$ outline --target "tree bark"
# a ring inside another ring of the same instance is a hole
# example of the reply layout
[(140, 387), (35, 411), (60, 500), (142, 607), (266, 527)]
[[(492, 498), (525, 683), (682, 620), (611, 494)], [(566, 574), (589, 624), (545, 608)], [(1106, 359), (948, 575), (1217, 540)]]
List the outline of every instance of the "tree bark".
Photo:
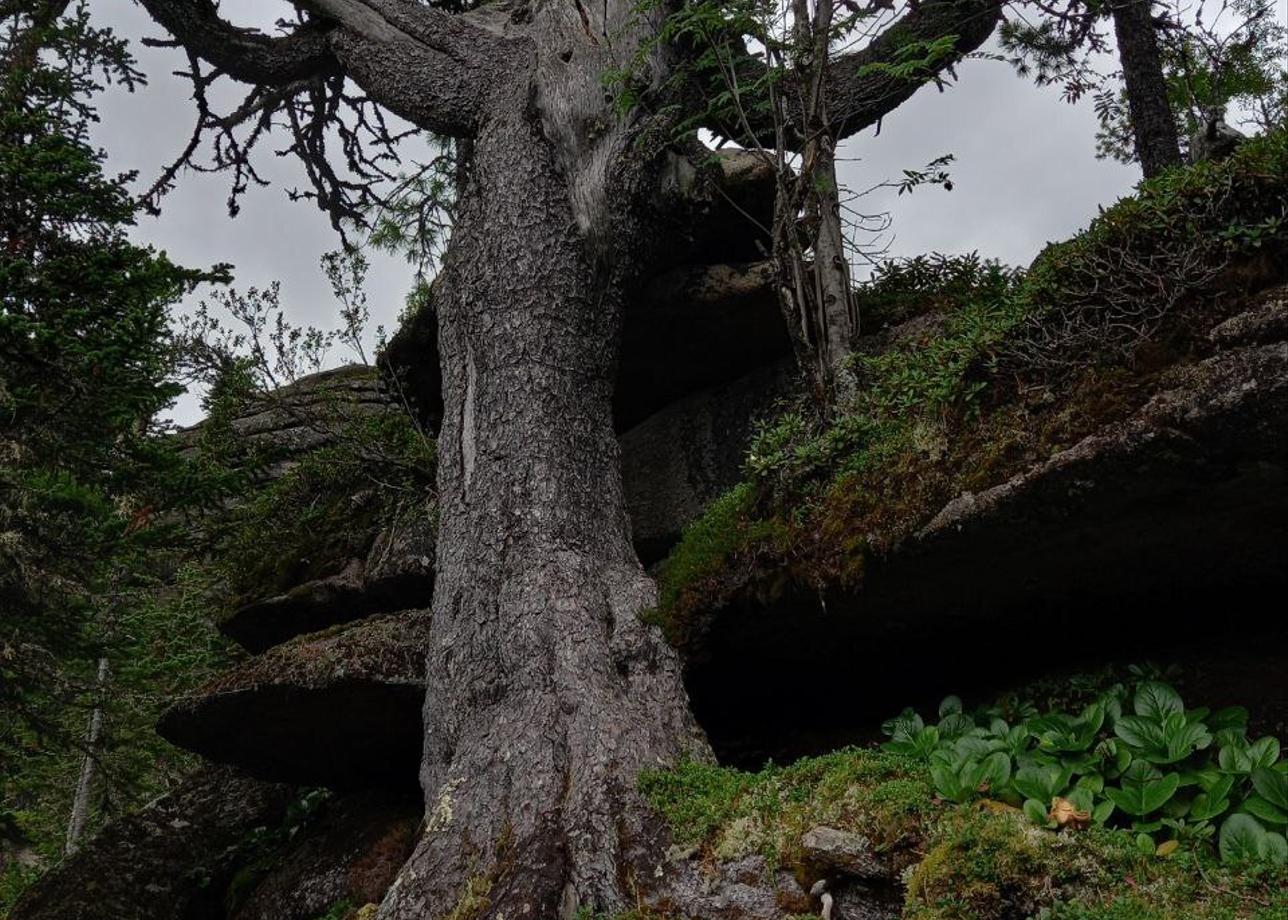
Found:
[(817, 402), (827, 407), (844, 387), (845, 364), (859, 331), (859, 317), (852, 287), (840, 209), (840, 189), (836, 170), (833, 122), (828, 113), (825, 83), (830, 61), (833, 0), (793, 0), (794, 62), (790, 74), (788, 97), (794, 101), (803, 142), (799, 172), (793, 176), (784, 166), (787, 148), (786, 114), (780, 105), (780, 125), (776, 133), (780, 178), (775, 211), (775, 253), (780, 275), (780, 301), (803, 370), (809, 376)]
[(1176, 123), (1168, 98), (1152, 13), (1152, 0), (1115, 0), (1111, 10), (1134, 136), (1136, 152), (1145, 178), (1151, 178), (1166, 169), (1182, 162)]
[(95, 700), (86, 732), (85, 748), (69, 819), (64, 851), (68, 855), (75, 853), (88, 821), (91, 797), (101, 744), (103, 713), (103, 698), (108, 678), (108, 658), (100, 657), (97, 668), (95, 691)]
[(631, 866), (641, 864), (660, 832), (636, 790), (640, 770), (707, 751), (689, 709), (676, 654), (639, 615), (655, 602), (655, 588), (634, 556), (623, 498), (611, 404), (624, 274), (593, 241), (607, 233), (604, 178), (572, 149), (549, 140), (576, 130), (554, 98), (565, 93), (548, 83), (538, 88), (535, 107), (522, 81), (489, 112), (476, 139), (436, 299), (445, 414), (439, 441), (440, 531), (425, 712), (426, 746), (421, 770), (429, 823), (416, 851), (381, 908), (380, 918), (438, 917), (469, 904), (477, 916), (569, 917), (581, 906), (610, 911), (633, 904)]

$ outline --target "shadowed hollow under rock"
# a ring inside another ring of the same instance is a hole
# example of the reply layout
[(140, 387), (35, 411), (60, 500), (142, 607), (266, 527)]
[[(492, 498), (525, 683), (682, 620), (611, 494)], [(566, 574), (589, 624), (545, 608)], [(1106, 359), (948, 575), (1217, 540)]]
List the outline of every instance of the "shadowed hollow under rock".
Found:
[(218, 762), (234, 764), (261, 778), (337, 788), (389, 787), (415, 789), (421, 745), (424, 668), (429, 621), (428, 613), (412, 611), (366, 619), (350, 626), (301, 637), (271, 649), (233, 669), (173, 705), (160, 719), (157, 731), (173, 743)]

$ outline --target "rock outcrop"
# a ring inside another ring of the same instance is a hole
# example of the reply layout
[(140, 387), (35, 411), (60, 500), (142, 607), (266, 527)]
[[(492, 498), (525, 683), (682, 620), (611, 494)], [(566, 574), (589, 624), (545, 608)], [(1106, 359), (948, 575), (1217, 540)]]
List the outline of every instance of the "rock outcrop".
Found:
[(429, 605), (433, 588), (436, 533), (431, 509), (415, 503), (383, 523), (365, 559), (352, 559), (338, 574), (300, 584), (283, 593), (240, 605), (216, 619), (219, 630), (243, 647), (256, 654), (295, 637), (381, 613)]
[[(227, 433), (244, 451), (259, 451), (267, 462), (259, 477), (261, 481), (270, 481), (279, 477), (306, 453), (332, 443), (343, 426), (357, 419), (390, 412), (394, 405), (393, 399), (382, 386), (375, 368), (363, 365), (346, 365), (302, 377), (254, 400), (229, 423)], [(178, 432), (182, 453), (192, 457), (202, 449), (202, 438), (208, 429), (204, 422)]]
[[(763, 581), (736, 594), (726, 606), (701, 614), (690, 654), (691, 694), (716, 742), (737, 739), (755, 759), (776, 751), (756, 745), (757, 725), (773, 725), (782, 744), (785, 721), (801, 734), (785, 746), (792, 752), (829, 746), (836, 734), (809, 737), (811, 731), (871, 724), (923, 693), (929, 698), (963, 687), (991, 691), (1037, 676), (1114, 659), (1140, 660), (1195, 641), (1213, 655), (1235, 642), (1257, 641), (1266, 650), (1288, 648), (1288, 630), (1263, 601), (1288, 589), (1288, 346), (1282, 332), (1283, 289), (1256, 297), (1247, 311), (1214, 327), (1210, 355), (1177, 364), (1159, 378), (1150, 397), (1138, 409), (989, 489), (957, 496), (886, 557), (867, 560), (860, 587), (791, 584), (766, 595)], [(1280, 680), (1258, 692), (1263, 713), (1288, 715), (1288, 685)], [(920, 686), (911, 688), (902, 674), (915, 666)], [(1237, 615), (1239, 638), (1225, 631), (1231, 614)]]
[(645, 566), (661, 559), (678, 540), (684, 527), (697, 518), (712, 501), (738, 482), (756, 420), (768, 417), (777, 401), (789, 394), (796, 380), (793, 363), (787, 359), (763, 366), (736, 380), (694, 393), (663, 408), (621, 437), (622, 475), (635, 546)]
[(287, 786), (261, 782), (228, 767), (212, 766), (198, 770), (176, 789), (140, 811), (109, 824), (89, 844), (44, 875), (15, 905), (9, 920), (225, 920), (223, 894), (237, 869), (250, 856), (254, 829), (279, 823), (294, 792)]
[(243, 901), (235, 907), (228, 920), (316, 920), (338, 904), (348, 904), (354, 911), (368, 904), (378, 904), (411, 851), (423, 810), (419, 794), (404, 796), (367, 792), (357, 793), (328, 804), (321, 815), (302, 830), (285, 854), (253, 874), (256, 881)]
[(264, 652), (175, 703), (162, 717), (157, 730), (171, 742), (218, 762), (235, 764), (255, 776), (303, 785), (322, 785), (334, 788), (415, 788), (420, 752), (428, 615), (419, 611), (374, 617), (329, 631), (302, 636)]

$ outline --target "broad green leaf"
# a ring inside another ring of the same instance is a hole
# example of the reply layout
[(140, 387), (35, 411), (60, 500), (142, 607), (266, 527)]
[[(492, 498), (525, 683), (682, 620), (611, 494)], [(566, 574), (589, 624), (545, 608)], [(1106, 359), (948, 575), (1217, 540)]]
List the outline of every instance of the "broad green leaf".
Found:
[(1143, 855), (1152, 856), (1155, 854), (1156, 848), (1152, 838), (1147, 833), (1141, 833), (1136, 836), (1135, 840), (1138, 851)]
[(1094, 795), (1099, 794), (1103, 791), (1105, 785), (1103, 776), (1096, 774), (1088, 774), (1080, 777), (1075, 785), (1080, 789), (1085, 789)]
[(905, 741), (909, 740), (924, 727), (924, 723), (920, 716), (911, 708), (907, 708), (899, 715), (882, 723), (882, 732), (896, 741)]
[(1035, 766), (1027, 765), (1019, 769), (1014, 775), (1013, 784), (1017, 791), (1026, 798), (1048, 803), (1055, 797), (1062, 794), (1070, 781), (1071, 775), (1066, 769), (1058, 765)]
[(1272, 767), (1278, 759), (1280, 754), (1280, 742), (1274, 737), (1268, 736), (1262, 738), (1248, 746), (1248, 754), (1251, 760), (1252, 770), (1261, 767)]
[(1240, 742), (1228, 744), (1220, 749), (1218, 755), (1218, 763), (1221, 769), (1229, 774), (1245, 775), (1251, 772), (1253, 765), (1247, 746)]
[(972, 735), (956, 739), (953, 745), (954, 750), (963, 758), (981, 758), (993, 752), (995, 746), (987, 740)]
[(1288, 810), (1288, 776), (1264, 766), (1254, 769), (1252, 776), (1252, 783), (1254, 788), (1260, 796), (1275, 806), (1283, 810)]
[(1249, 717), (1249, 713), (1247, 709), (1241, 706), (1234, 706), (1218, 710), (1205, 720), (1208, 727), (1213, 733), (1231, 729), (1242, 732), (1246, 730)]
[(1210, 793), (1201, 793), (1194, 798), (1190, 808), (1190, 817), (1197, 821), (1209, 820), (1225, 813), (1230, 808), (1230, 802), (1227, 798), (1214, 796)]
[(963, 704), (959, 696), (951, 695), (944, 698), (939, 707), (938, 713), (941, 718), (954, 714), (959, 714), (963, 712)]
[(1160, 750), (1165, 746), (1165, 736), (1161, 720), (1155, 720), (1138, 715), (1122, 717), (1114, 726), (1114, 733), (1127, 744), (1141, 751)]
[(1098, 825), (1103, 825), (1113, 813), (1115, 807), (1113, 802), (1109, 800), (1104, 800), (1095, 806), (1092, 813), (1093, 821)]
[(1288, 813), (1261, 797), (1253, 795), (1242, 803), (1242, 810), (1254, 816), (1269, 825), (1278, 826), (1288, 825)]
[(929, 757), (939, 745), (940, 737), (938, 729), (934, 726), (926, 726), (917, 733), (912, 744), (913, 752), (923, 757)]
[(1032, 822), (1039, 825), (1044, 825), (1048, 823), (1048, 807), (1041, 802), (1035, 799), (1029, 798), (1024, 801), (1023, 806), (1023, 811), (1026, 816)]
[(995, 793), (1003, 789), (1008, 784), (1012, 773), (1010, 757), (1006, 753), (996, 752), (987, 756), (981, 763), (980, 768), (979, 785), (986, 787), (986, 791)]
[(1139, 684), (1133, 702), (1135, 714), (1160, 722), (1169, 715), (1183, 713), (1184, 707), (1180, 696), (1173, 688), (1160, 682), (1152, 681)]
[(1275, 865), (1283, 866), (1288, 863), (1288, 840), (1283, 835), (1273, 832), (1267, 832), (1263, 840), (1263, 856)]
[(1170, 764), (1184, 759), (1197, 750), (1202, 750), (1209, 746), (1212, 740), (1211, 734), (1202, 724), (1188, 722), (1183, 714), (1174, 714), (1166, 718), (1163, 726), (1164, 730), (1165, 744), (1162, 752), (1157, 752), (1149, 758), (1156, 763)]
[(955, 802), (962, 803), (969, 797), (962, 788), (957, 772), (951, 766), (936, 763), (931, 765), (930, 769), (931, 777), (937, 793), (944, 799)]
[(1222, 861), (1226, 863), (1238, 863), (1260, 859), (1264, 853), (1266, 832), (1253, 816), (1242, 813), (1229, 816), (1221, 827), (1219, 837), (1219, 850)]
[(1105, 796), (1111, 800), (1117, 808), (1130, 815), (1140, 817), (1156, 812), (1173, 797), (1179, 787), (1179, 774), (1172, 773), (1160, 778), (1153, 778), (1140, 782), (1128, 782), (1124, 776), (1124, 785), (1120, 788), (1107, 787), (1104, 791)]
[(1224, 798), (1228, 796), (1233, 788), (1235, 780), (1233, 776), (1209, 770), (1200, 771), (1199, 780), (1200, 787), (1213, 798)]
[(946, 739), (954, 739), (965, 735), (975, 728), (974, 720), (962, 713), (951, 713), (939, 720), (938, 727), (942, 737)]

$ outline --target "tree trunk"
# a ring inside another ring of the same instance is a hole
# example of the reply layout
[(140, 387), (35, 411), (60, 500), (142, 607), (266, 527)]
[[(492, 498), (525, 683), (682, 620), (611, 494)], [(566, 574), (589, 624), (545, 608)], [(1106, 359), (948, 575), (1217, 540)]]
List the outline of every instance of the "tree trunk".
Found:
[(70, 855), (76, 851), (88, 820), (92, 792), (101, 741), (103, 714), (103, 696), (108, 678), (108, 658), (100, 657), (97, 668), (95, 700), (87, 729), (84, 754), (72, 805), (64, 849), (65, 854)]
[[(580, 908), (620, 909), (634, 903), (632, 868), (655, 853), (660, 829), (637, 793), (639, 771), (707, 750), (690, 712), (676, 654), (639, 615), (655, 602), (655, 587), (634, 556), (624, 504), (611, 408), (624, 274), (615, 268), (609, 249), (626, 244), (607, 209), (607, 181), (567, 138), (584, 137), (548, 81), (533, 95), (522, 81), (495, 104), (476, 138), (437, 298), (445, 413), (439, 440), (440, 531), (425, 712), (426, 743), (421, 775), (428, 827), (378, 915), (385, 920), (447, 916), (569, 917)], [(590, 61), (585, 78), (597, 80), (601, 67)]]
[(1176, 123), (1169, 103), (1152, 13), (1151, 0), (1116, 0), (1111, 9), (1137, 154), (1146, 179), (1182, 162)]
[(859, 318), (846, 254), (835, 159), (835, 139), (823, 89), (830, 53), (833, 0), (793, 0), (794, 62), (784, 70), (792, 76), (786, 91), (795, 97), (803, 143), (799, 172), (793, 176), (785, 166), (787, 151), (786, 115), (780, 95), (776, 156), (781, 169), (775, 211), (775, 255), (780, 276), (780, 302), (800, 365), (820, 405), (828, 406), (845, 386), (845, 364), (859, 331)]

